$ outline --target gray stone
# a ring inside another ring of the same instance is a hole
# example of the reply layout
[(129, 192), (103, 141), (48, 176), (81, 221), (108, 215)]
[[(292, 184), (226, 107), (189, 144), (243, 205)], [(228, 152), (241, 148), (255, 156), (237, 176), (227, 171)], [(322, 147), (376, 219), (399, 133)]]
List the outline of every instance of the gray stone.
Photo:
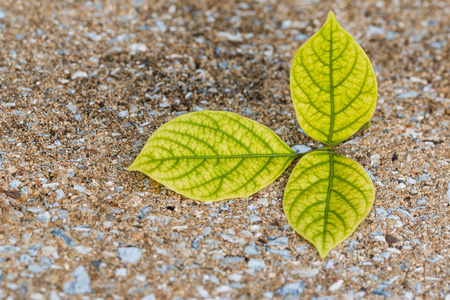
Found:
[(12, 180), (9, 184), (9, 188), (11, 189), (15, 189), (20, 186), (22, 182), (18, 180)]
[(312, 148), (305, 145), (294, 145), (294, 146), (290, 148), (295, 151), (297, 153), (305, 153), (311, 150)]
[(385, 31), (384, 27), (379, 27), (370, 25), (367, 30), (366, 34), (368, 38), (370, 38), (374, 35), (383, 35)]
[(245, 247), (244, 248), (244, 253), (247, 255), (261, 255), (261, 253), (258, 249), (254, 242), (251, 242), (253, 243)]
[(248, 216), (247, 220), (248, 219), (250, 223), (261, 221), (261, 218), (253, 214), (249, 216)]
[(397, 209), (396, 211), (408, 217), (411, 221), (415, 222), (416, 221), (415, 219), (410, 213), (405, 210), (401, 209)]
[(21, 254), (20, 259), (19, 258), (20, 263), (23, 263), (28, 265), (30, 263), (35, 261), (32, 257), (26, 254)]
[(90, 284), (90, 279), (88, 274), (83, 266), (78, 266), (73, 273), (73, 275), (75, 278), (75, 282), (66, 282), (64, 285), (64, 292), (65, 292), (72, 295), (77, 294), (92, 293), (92, 290)]
[(49, 211), (43, 211), (45, 212), (41, 212), (38, 216), (37, 218), (40, 222), (41, 221), (48, 223), (50, 219), (51, 216), (50, 215)]
[(29, 255), (33, 256), (37, 256), (38, 252), (38, 250), (42, 247), (40, 243), (36, 243), (36, 244), (27, 248), (27, 250), (26, 250)]
[(84, 193), (86, 190), (87, 189), (83, 186), (76, 184), (74, 184), (74, 189), (80, 192), (80, 193)]
[(269, 248), (266, 250), (270, 253), (276, 254), (281, 256), (282, 257), (286, 259), (290, 259), (292, 258), (290, 254), (290, 250), (286, 249), (282, 250), (283, 249), (275, 249)]
[(141, 298), (141, 300), (156, 300), (156, 298), (154, 294), (153, 293), (151, 294), (144, 296), (146, 297)]
[(61, 300), (61, 299), (57, 293), (56, 291), (51, 291), (50, 295), (49, 300)]
[(407, 92), (400, 94), (395, 97), (398, 99), (407, 98), (411, 98), (416, 97), (420, 94), (416, 91), (407, 91)]
[(332, 259), (330, 259), (325, 263), (324, 268), (325, 269), (332, 269), (334, 266), (334, 260)]
[(74, 114), (76, 114), (77, 110), (77, 107), (74, 105), (70, 103), (69, 104), (65, 106)]
[(197, 287), (197, 291), (198, 291), (200, 297), (206, 298), (210, 297), (209, 296), (208, 290), (207, 292), (203, 287)]
[(446, 193), (447, 197), (448, 197), (449, 205), (450, 203), (450, 181), (448, 184), (448, 189)]
[(302, 41), (308, 39), (308, 36), (304, 34), (301, 33), (299, 34), (294, 37), (294, 41)]
[(142, 251), (138, 248), (134, 247), (123, 247), (117, 249), (118, 253), (120, 259), (125, 262), (134, 264), (138, 263), (142, 255)]
[(249, 260), (247, 264), (249, 268), (250, 268), (256, 271), (260, 271), (266, 268), (266, 267), (265, 263), (263, 259), (253, 259), (253, 258)]
[(430, 176), (427, 174), (423, 174), (421, 175), (415, 179), (415, 181), (420, 182), (426, 181), (430, 179)]
[(10, 251), (16, 252), (20, 251), (20, 247), (15, 247), (7, 245), (4, 245), (0, 246), (0, 253), (4, 253)]
[(73, 80), (79, 78), (87, 78), (88, 76), (88, 74), (84, 71), (78, 71), (74, 73), (71, 78)]
[(243, 41), (242, 34), (240, 33), (234, 34), (222, 31), (217, 34), (218, 37), (223, 37), (229, 40), (229, 41), (236, 42), (241, 42)]
[(282, 237), (278, 238), (269, 242), (268, 245), (273, 246), (287, 246), (288, 244), (288, 239), (289, 241), (288, 237)]
[(320, 273), (318, 272), (321, 270), (317, 269), (306, 269), (302, 270), (296, 270), (292, 271), (293, 274), (297, 274), (301, 277), (311, 277), (315, 276)]
[(371, 171), (365, 168), (364, 169), (369, 176), (372, 181), (373, 182), (377, 181), (376, 180), (376, 178), (371, 172)]
[(124, 111), (120, 111), (118, 114), (119, 117), (123, 117), (122, 118), (127, 116), (128, 115), (128, 111), (126, 110), (122, 110)]
[(36, 274), (44, 271), (48, 269), (49, 267), (45, 265), (41, 265), (32, 264), (28, 265), (27, 270), (28, 270)]
[(140, 52), (145, 52), (147, 51), (147, 47), (146, 46), (144, 43), (134, 43), (129, 46), (131, 52), (135, 52), (133, 53)]
[(291, 27), (292, 21), (290, 20), (286, 20), (282, 21), (280, 28), (281, 26), (281, 29), (287, 29)]
[(284, 297), (288, 296), (297, 297), (301, 295), (299, 294), (302, 294), (306, 286), (306, 285), (303, 281), (299, 281), (301, 282), (287, 284), (282, 287), (276, 291), (276, 294), (278, 294)]
[[(63, 239), (65, 243), (69, 246), (73, 246), (72, 247), (76, 246), (76, 243), (64, 233), (61, 229), (57, 228), (54, 229), (50, 232), (54, 235), (59, 237)], [(61, 219), (65, 219), (63, 218), (61, 217)]]
[(56, 190), (56, 201), (58, 201), (62, 199), (65, 195), (64, 191), (60, 189)]
[(242, 275), (235, 273), (230, 275), (229, 276), (228, 278), (233, 281), (240, 281), (242, 279)]

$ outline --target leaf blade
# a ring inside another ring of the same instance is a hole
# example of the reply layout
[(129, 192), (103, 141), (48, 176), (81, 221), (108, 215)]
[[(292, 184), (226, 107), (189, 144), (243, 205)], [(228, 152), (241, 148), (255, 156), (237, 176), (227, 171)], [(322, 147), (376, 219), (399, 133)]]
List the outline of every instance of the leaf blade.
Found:
[(296, 156), (295, 152), (291, 149), (274, 133), (268, 128), (250, 119), (228, 112), (201, 111), (180, 116), (162, 126), (151, 136), (134, 162), (128, 169), (140, 171), (176, 192), (192, 199), (208, 201), (216, 201), (230, 198), (247, 197), (265, 187), (276, 179)]
[(292, 64), (290, 79), (291, 94), (298, 120), (303, 130), (311, 137), (325, 144), (333, 144), (344, 140), (354, 134), (364, 124), (369, 121), (376, 107), (377, 93), (377, 84), (375, 74), (371, 63), (364, 51), (347, 31), (340, 26), (331, 10), (326, 22), (321, 29), (306, 42), (297, 52)]
[(351, 235), (360, 223), (369, 212), (372, 207), (374, 199), (374, 188), (369, 176), (359, 164), (348, 158), (329, 152), (319, 152), (309, 153), (302, 158), (294, 169), (288, 181), (284, 194), (283, 207), (288, 222), (294, 230), (310, 242), (315, 245), (319, 252), (321, 258), (325, 257), (334, 247)]

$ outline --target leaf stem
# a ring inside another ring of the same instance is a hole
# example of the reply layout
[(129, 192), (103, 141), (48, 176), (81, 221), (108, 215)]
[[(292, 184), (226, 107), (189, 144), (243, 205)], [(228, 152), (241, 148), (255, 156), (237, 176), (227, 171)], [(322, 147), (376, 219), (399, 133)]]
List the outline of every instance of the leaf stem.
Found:
[(310, 153), (318, 151), (328, 151), (333, 149), (328, 147), (330, 146), (324, 146), (324, 147), (316, 149), (313, 149), (303, 153), (298, 153), (296, 154), (296, 158), (300, 158)]

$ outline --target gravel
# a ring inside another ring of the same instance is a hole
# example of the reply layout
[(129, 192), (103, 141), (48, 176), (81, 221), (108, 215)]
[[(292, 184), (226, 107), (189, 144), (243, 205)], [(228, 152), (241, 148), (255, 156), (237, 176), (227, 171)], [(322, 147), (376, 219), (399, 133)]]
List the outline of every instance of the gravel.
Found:
[[(0, 298), (21, 299), (113, 298), (122, 299), (174, 299), (203, 298), (197, 288), (201, 287), (206, 298), (240, 299), (247, 298), (363, 299), (389, 296), (394, 299), (444, 299), (448, 293), (450, 218), (450, 179), (447, 171), (450, 163), (450, 129), (448, 20), (442, 1), (429, 1), (426, 6), (406, 1), (369, 1), (344, 8), (343, 3), (336, 3), (334, 8), (321, 1), (304, 1), (300, 7), (296, 1), (226, 1), (219, 5), (201, 0), (192, 3), (142, 0), (119, 1), (113, 5), (106, 1), (44, 1), (4, 0), (0, 6), (0, 96), (0, 207), (2, 218), (0, 225)], [(201, 110), (223, 110), (242, 114), (274, 130), (284, 142), (300, 153), (323, 146), (307, 136), (298, 124), (289, 91), (289, 72), (295, 52), (322, 25), (330, 8), (334, 10), (339, 21), (358, 41), (373, 63), (377, 77), (379, 97), (371, 127), (335, 148), (336, 153), (353, 159), (364, 167), (375, 187), (375, 205), (351, 235), (321, 260), (312, 245), (293, 231), (287, 223), (283, 209), (284, 188), (297, 160), (275, 181), (259, 192), (246, 198), (207, 203), (189, 200), (139, 173), (125, 171), (153, 132), (178, 115)]]

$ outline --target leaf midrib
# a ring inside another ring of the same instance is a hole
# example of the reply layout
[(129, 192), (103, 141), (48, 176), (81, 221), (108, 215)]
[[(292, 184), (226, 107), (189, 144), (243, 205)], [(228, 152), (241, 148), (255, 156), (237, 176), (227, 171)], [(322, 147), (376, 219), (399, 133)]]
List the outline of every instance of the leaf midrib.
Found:
[(192, 159), (218, 159), (239, 158), (254, 158), (275, 157), (290, 157), (294, 158), (297, 157), (297, 153), (272, 153), (270, 154), (252, 154), (232, 155), (228, 155), (206, 156), (179, 156), (175, 157), (157, 158), (151, 158), (152, 161), (166, 161), (171, 160)]
[(328, 190), (327, 194), (325, 211), (324, 218), (324, 227), (322, 243), (322, 249), (325, 249), (325, 241), (327, 229), (328, 216), (330, 201), (332, 189), (333, 179), (334, 170), (333, 155), (332, 153), (329, 153), (330, 159), (330, 170), (329, 181)]
[(333, 139), (334, 124), (335, 120), (334, 105), (334, 93), (333, 72), (333, 63), (332, 52), (333, 48), (332, 46), (333, 22), (330, 22), (330, 42), (329, 40), (330, 46), (329, 63), (330, 73), (329, 71), (330, 81), (330, 102), (331, 106), (330, 119), (330, 129), (328, 137), (328, 143), (331, 143)]

